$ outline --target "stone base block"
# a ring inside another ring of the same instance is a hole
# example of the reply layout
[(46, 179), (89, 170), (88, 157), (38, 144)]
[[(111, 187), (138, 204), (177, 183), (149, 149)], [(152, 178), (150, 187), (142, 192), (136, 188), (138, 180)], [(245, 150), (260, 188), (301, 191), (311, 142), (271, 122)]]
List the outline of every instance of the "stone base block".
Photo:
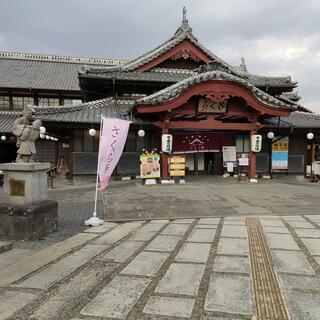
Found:
[(57, 230), (58, 220), (58, 203), (55, 201), (48, 200), (32, 205), (16, 205), (0, 203), (0, 237), (3, 238), (19, 240), (36, 240), (43, 237), (49, 233)]

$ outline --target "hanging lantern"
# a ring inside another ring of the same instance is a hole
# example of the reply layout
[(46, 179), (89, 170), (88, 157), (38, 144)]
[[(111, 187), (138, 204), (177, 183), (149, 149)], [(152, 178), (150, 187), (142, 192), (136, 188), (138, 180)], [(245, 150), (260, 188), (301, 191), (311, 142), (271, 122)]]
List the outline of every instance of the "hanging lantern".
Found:
[(43, 133), (40, 133), (40, 137), (41, 139), (45, 139), (46, 137), (47, 136)]
[(142, 129), (141, 128), (138, 132), (138, 136), (140, 137), (144, 137), (145, 135), (145, 131)]
[(267, 138), (269, 139), (273, 139), (274, 137), (274, 132), (271, 131), (267, 133)]
[(312, 140), (314, 138), (314, 134), (311, 132), (310, 131), (307, 135), (307, 138), (308, 140)]
[(48, 135), (45, 135), (45, 137), (48, 141), (49, 140), (52, 138)]
[(2, 135), (1, 138), (2, 141), (5, 141), (7, 139), (5, 135)]
[(40, 134), (45, 134), (46, 132), (46, 128), (43, 126), (42, 126), (39, 128)]
[(89, 131), (89, 135), (93, 137), (94, 136), (96, 135), (96, 130), (93, 128), (92, 127)]

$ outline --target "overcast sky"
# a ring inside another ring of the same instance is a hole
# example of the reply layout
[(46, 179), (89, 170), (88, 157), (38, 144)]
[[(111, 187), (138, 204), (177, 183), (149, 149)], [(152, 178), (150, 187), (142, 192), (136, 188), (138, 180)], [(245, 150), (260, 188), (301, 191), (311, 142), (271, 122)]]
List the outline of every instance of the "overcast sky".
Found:
[(171, 37), (181, 23), (182, 17), (182, 7), (186, 6), (189, 23), (200, 43), (227, 62), (234, 65), (239, 65), (241, 56), (245, 58), (249, 72), (263, 75), (284, 76), (290, 75), (293, 81), (297, 81), (299, 94), (302, 98), (301, 103), (320, 114), (320, 0), (167, 0), (2, 0), (0, 15), (0, 51), (9, 51), (125, 59), (131, 59), (153, 48)]

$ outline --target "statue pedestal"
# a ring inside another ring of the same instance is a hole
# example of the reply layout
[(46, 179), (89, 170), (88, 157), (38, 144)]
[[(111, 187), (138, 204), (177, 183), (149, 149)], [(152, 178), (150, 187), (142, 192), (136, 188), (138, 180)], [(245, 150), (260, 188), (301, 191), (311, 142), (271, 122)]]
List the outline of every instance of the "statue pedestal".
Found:
[(12, 239), (34, 240), (42, 237), (50, 232), (57, 230), (58, 216), (58, 206), (56, 201), (51, 201), (47, 199), (47, 176), (46, 171), (51, 168), (49, 163), (7, 163), (0, 164), (0, 168), (4, 173), (4, 196), (3, 201), (0, 205), (0, 237), (4, 237)]

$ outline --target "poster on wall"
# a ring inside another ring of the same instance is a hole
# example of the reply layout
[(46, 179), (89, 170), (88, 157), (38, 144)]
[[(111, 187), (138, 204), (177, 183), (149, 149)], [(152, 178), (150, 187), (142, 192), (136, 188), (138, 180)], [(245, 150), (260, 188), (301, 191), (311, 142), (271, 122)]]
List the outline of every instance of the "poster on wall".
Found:
[(156, 149), (155, 149), (150, 152), (146, 151), (148, 150), (143, 150), (143, 152), (140, 156), (140, 173), (141, 179), (149, 179), (160, 178), (160, 155), (157, 151)]
[(175, 155), (170, 157), (170, 176), (178, 176), (182, 177), (185, 176), (186, 160), (186, 155)]
[(289, 141), (289, 137), (275, 137), (273, 138), (272, 149), (272, 170), (287, 170), (288, 168), (288, 153)]
[(222, 147), (223, 159), (223, 166), (226, 167), (227, 167), (227, 163), (233, 163), (234, 168), (235, 167), (237, 163), (236, 152), (236, 147), (234, 146), (224, 146)]

